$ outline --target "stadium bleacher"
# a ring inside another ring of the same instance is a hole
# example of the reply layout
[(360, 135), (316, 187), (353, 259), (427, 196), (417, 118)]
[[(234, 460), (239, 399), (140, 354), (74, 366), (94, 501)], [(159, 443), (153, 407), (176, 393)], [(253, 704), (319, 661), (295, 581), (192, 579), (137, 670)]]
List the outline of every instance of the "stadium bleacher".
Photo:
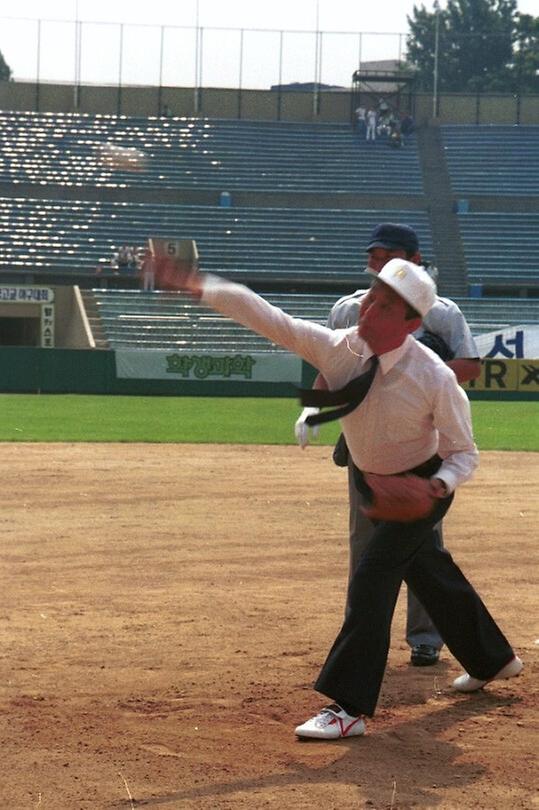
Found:
[(343, 283), (354, 284), (364, 256), (364, 246), (373, 227), (382, 218), (394, 221), (406, 221), (418, 230), (426, 256), (430, 255), (432, 244), (427, 214), (421, 211), (340, 209), (196, 206), (146, 203), (50, 200), (15, 198), (0, 198), (0, 269), (17, 268), (52, 275), (62, 272), (77, 277), (95, 275), (96, 271), (109, 269), (111, 256), (121, 244), (143, 247), (148, 236), (176, 237), (196, 240), (204, 269), (252, 281), (269, 280), (277, 282), (323, 282), (338, 286)]
[(453, 189), (456, 195), (493, 195), (497, 197), (519, 195), (539, 196), (539, 126), (528, 125), (524, 126), (474, 125), (445, 125), (441, 127), (445, 156)]
[[(217, 346), (221, 349), (237, 351), (282, 351), (277, 346), (213, 311), (194, 303), (189, 296), (167, 292), (146, 293), (133, 291), (115, 291), (93, 290), (92, 295), (107, 344), (111, 348), (154, 348), (165, 349), (189, 347), (194, 350), (212, 349)], [(296, 317), (308, 318), (324, 324), (329, 310), (335, 299), (334, 295), (315, 295), (287, 293), (277, 294), (264, 293), (264, 297)]]
[(469, 284), (508, 286), (539, 286), (539, 211), (534, 213), (494, 212), (471, 212), (460, 214), (458, 219), (467, 262)]
[[(216, 348), (238, 352), (283, 351), (270, 342), (211, 310), (194, 303), (189, 297), (178, 293), (96, 290), (91, 293), (107, 345), (114, 349), (136, 348), (173, 350), (187, 347), (197, 352)], [(473, 334), (480, 334), (505, 328), (513, 324), (539, 324), (539, 307), (535, 300), (511, 299), (463, 299), (455, 299), (465, 315)], [(331, 293), (276, 293), (271, 291), (262, 293), (266, 299), (295, 317), (308, 319), (324, 324), (337, 296)], [(368, 286), (366, 282), (357, 286)]]
[[(205, 269), (253, 284), (293, 314), (324, 322), (332, 304), (340, 294), (362, 285), (360, 274), (366, 241), (374, 225), (383, 220), (406, 222), (418, 230), (424, 257), (436, 260), (428, 200), (410, 203), (410, 195), (424, 195), (418, 144), (414, 138), (401, 150), (389, 149), (385, 141), (369, 144), (359, 140), (348, 124), (313, 124), (197, 118), (137, 118), (122, 116), (2, 111), (0, 115), (0, 181), (5, 193), (0, 199), (0, 272), (33, 281), (39, 278), (90, 287), (112, 276), (111, 257), (124, 244), (142, 248), (149, 236), (195, 239)], [(537, 323), (537, 299), (520, 298), (521, 291), (539, 287), (538, 225), (539, 211), (504, 213), (504, 200), (516, 195), (539, 195), (539, 127), (441, 126), (445, 157), (455, 198), (466, 195), (473, 203), (457, 216), (467, 266), (468, 284), (488, 291), (488, 299), (458, 299), (475, 332), (488, 331), (515, 323)], [(110, 290), (94, 290), (96, 311), (100, 314), (108, 346), (169, 347), (191, 341), (192, 345), (209, 345), (219, 333), (219, 345), (253, 346), (254, 337), (207, 312), (196, 327), (187, 307), (178, 315), (164, 293)], [(142, 196), (147, 189), (183, 189), (287, 193), (290, 203), (272, 207), (264, 197), (248, 206), (150, 202)], [(147, 157), (139, 172), (112, 168), (101, 158), (105, 144), (137, 148)], [(326, 194), (386, 194), (384, 207), (327, 208)], [(490, 195), (498, 201), (499, 210), (475, 211), (473, 195)], [(300, 208), (295, 192), (314, 194), (320, 205)], [(94, 199), (101, 189), (119, 189), (120, 199)], [(498, 287), (511, 291), (509, 299), (491, 298)], [(134, 272), (116, 281), (137, 286)], [(260, 338), (257, 346), (272, 352), (276, 349)], [(129, 199), (121, 200), (121, 189), (129, 190)], [(70, 188), (69, 199), (61, 197), (63, 188)], [(36, 188), (36, 195), (27, 195), (28, 186)], [(16, 192), (24, 183), (25, 195)]]
[[(404, 149), (391, 150), (383, 140), (371, 145), (359, 141), (348, 124), (310, 124), (198, 118), (137, 118), (113, 115), (4, 112), (0, 114), (0, 182), (50, 184), (85, 187), (221, 190), (345, 193), (373, 192), (381, 185), (391, 187), (394, 193), (407, 195), (422, 193), (421, 170), (414, 136), (410, 137)], [(113, 168), (101, 157), (104, 144), (137, 148), (148, 158), (138, 172)]]

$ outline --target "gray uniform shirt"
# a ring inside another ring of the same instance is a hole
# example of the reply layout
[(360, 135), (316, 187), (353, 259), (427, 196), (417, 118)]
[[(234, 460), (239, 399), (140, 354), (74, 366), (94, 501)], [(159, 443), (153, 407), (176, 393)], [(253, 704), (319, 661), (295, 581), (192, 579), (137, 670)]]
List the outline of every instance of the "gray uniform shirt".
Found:
[[(418, 339), (426, 330), (442, 338), (451, 350), (454, 357), (471, 359), (480, 357), (477, 346), (462, 312), (458, 306), (452, 300), (438, 296), (434, 305), (423, 319), (422, 326), (412, 335)], [(333, 307), (328, 317), (327, 326), (332, 329), (345, 328), (356, 325), (358, 321), (359, 306), (362, 299), (369, 291), (361, 289), (352, 294), (339, 299)]]

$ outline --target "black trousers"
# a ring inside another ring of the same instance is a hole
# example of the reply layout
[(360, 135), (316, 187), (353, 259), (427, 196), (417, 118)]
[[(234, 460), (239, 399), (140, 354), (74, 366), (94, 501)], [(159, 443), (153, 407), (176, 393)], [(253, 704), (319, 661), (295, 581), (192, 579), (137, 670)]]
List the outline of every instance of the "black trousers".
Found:
[(444, 516), (452, 501), (451, 497), (439, 501), (433, 513), (428, 519), (409, 524), (380, 522), (350, 582), (348, 596), (349, 611), (315, 684), (315, 689), (334, 700), (356, 707), (358, 714), (372, 716), (375, 710), (385, 670), (390, 640), (390, 627), (402, 580), (412, 589), (431, 617), (447, 647), (471, 676), (484, 680), (491, 678), (514, 657), (513, 650), (476, 592), (446, 550), (437, 547), (434, 527)]

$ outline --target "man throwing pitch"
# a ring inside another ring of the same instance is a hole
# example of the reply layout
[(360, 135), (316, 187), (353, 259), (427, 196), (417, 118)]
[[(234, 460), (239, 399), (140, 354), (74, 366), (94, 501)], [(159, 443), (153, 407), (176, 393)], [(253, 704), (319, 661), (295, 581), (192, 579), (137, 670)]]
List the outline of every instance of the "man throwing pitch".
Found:
[(373, 535), (350, 581), (347, 615), (315, 683), (315, 688), (333, 702), (295, 730), (298, 737), (329, 740), (364, 734), (364, 717), (374, 714), (385, 669), (389, 645), (390, 625), (402, 580), (412, 588), (433, 619), (446, 645), (467, 671), (453, 682), (454, 688), (468, 693), (480, 689), (493, 679), (518, 676), (523, 666), (480, 598), (448, 553), (437, 545), (434, 528), (451, 506), (455, 489), (472, 476), (478, 457), (472, 434), (469, 403), (454, 374), (435, 353), (411, 337), (436, 301), (435, 285), (423, 269), (398, 257), (385, 264), (361, 305), (359, 325), (336, 330), (291, 317), (245, 287), (192, 270), (184, 264), (165, 268), (166, 285), (189, 291), (203, 303), (300, 356), (320, 370), (329, 385), (328, 398), (341, 405), (341, 424), (355, 468), (355, 482), (369, 503), (368, 512), (377, 519)]
[[(463, 314), (453, 301), (437, 296), (434, 305), (424, 317), (421, 326), (414, 334), (414, 338), (423, 339), (427, 345), (439, 337), (446, 351), (445, 361), (455, 374), (460, 383), (476, 378), (480, 372), (477, 348)], [(389, 260), (400, 257), (421, 266), (421, 258), (417, 234), (410, 226), (400, 224), (381, 223), (373, 231), (367, 246), (368, 263), (367, 267), (370, 272), (379, 273)], [(408, 589), (406, 639), (411, 649), (411, 663), (415, 666), (429, 666), (437, 663), (443, 640), (431, 619), (412, 590)], [(370, 541), (374, 528), (373, 524), (361, 509), (363, 499), (354, 482), (353, 462), (345, 455), (341, 463), (348, 467), (349, 501), (349, 538), (350, 548), (349, 571), (351, 576)], [(366, 290), (360, 290), (342, 298), (333, 306), (326, 325), (332, 329), (346, 328), (357, 324), (361, 302), (366, 294)], [(298, 442), (303, 447), (307, 446), (309, 429), (305, 419), (316, 412), (316, 408), (308, 407), (303, 410), (295, 425), (295, 431)], [(438, 544), (443, 545), (441, 525), (436, 528)], [(319, 377), (315, 383), (315, 387), (325, 387), (325, 381)]]

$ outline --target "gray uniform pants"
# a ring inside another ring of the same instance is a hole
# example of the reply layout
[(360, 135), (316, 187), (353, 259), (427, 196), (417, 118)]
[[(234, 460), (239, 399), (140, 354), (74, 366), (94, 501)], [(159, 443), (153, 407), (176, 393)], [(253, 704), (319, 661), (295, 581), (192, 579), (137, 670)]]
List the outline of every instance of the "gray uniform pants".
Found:
[[(348, 467), (349, 501), (350, 505), (349, 524), (350, 555), (349, 560), (349, 577), (350, 581), (364, 553), (374, 532), (374, 527), (372, 523), (361, 511), (362, 497), (354, 483), (353, 464), (349, 458)], [(443, 641), (428, 614), (410, 588), (408, 586), (406, 640), (410, 648), (424, 643), (440, 650), (443, 645)], [(441, 522), (435, 528), (437, 548), (443, 548)], [(347, 614), (349, 609), (347, 604)]]

